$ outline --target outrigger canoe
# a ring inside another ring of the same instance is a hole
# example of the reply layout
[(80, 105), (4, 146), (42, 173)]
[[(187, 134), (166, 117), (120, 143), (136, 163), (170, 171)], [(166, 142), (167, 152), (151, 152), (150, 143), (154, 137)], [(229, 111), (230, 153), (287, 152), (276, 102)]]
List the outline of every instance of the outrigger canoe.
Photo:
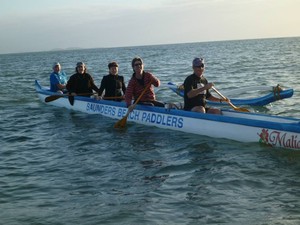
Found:
[[(258, 97), (244, 99), (230, 98), (232, 104), (237, 105), (262, 106), (266, 105), (268, 104), (282, 99), (289, 98), (293, 96), (293, 89), (282, 90), (279, 86), (275, 86), (266, 94), (262, 96)], [(171, 82), (170, 81), (167, 85), (170, 89), (178, 95), (182, 97), (184, 96), (184, 90), (181, 85), (177, 85)], [(208, 104), (213, 105), (222, 105), (227, 104), (226, 102), (222, 102), (222, 103), (217, 102), (207, 101)]]
[[(263, 114), (239, 112), (231, 110), (222, 110), (222, 115), (204, 114), (175, 109), (141, 105), (137, 105), (135, 109), (128, 115), (128, 122), (133, 122), (145, 125), (207, 136), (214, 138), (223, 138), (241, 142), (257, 143), (261, 143), (265, 145), (287, 149), (300, 150), (300, 119), (275, 116)], [(48, 87), (43, 87), (36, 79), (35, 84), (36, 91), (40, 100), (46, 104), (65, 108), (91, 114), (97, 114), (118, 120), (122, 119), (127, 112), (125, 102), (121, 102), (105, 100), (98, 100), (91, 98), (76, 95), (72, 106), (70, 103), (67, 96), (64, 95), (57, 99), (46, 103), (45, 100), (48, 97), (57, 94), (50, 91)]]

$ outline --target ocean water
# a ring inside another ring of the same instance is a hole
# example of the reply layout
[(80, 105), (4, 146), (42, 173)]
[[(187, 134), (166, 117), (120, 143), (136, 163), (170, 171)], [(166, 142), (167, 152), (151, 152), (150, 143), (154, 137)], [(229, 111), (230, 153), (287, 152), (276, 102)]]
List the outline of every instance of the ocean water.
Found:
[[(255, 144), (240, 143), (222, 139), (217, 139), (129, 123), (124, 131), (115, 130), (113, 126), (116, 121), (99, 115), (91, 115), (45, 105), (36, 96), (33, 80), (37, 79), (45, 86), (49, 85), (49, 76), (53, 62), (59, 61), (68, 76), (73, 75), (76, 62), (81, 61), (85, 62), (97, 85), (108, 70), (107, 65), (109, 61), (116, 60), (119, 64), (119, 74), (125, 76), (126, 84), (132, 75), (131, 61), (134, 56), (141, 56), (145, 64), (145, 70), (152, 72), (165, 84), (170, 81), (180, 84), (191, 71), (191, 63), (194, 57), (204, 57), (207, 65), (205, 75), (221, 92), (236, 89), (253, 87), (254, 93), (238, 93), (238, 97), (246, 97), (257, 94), (254, 89), (258, 86), (275, 86), (279, 84), (284, 88), (294, 88), (294, 96), (263, 107), (255, 107), (250, 110), (263, 113), (300, 118), (299, 76), (300, 70), (300, 38), (268, 39), (214, 42), (134, 47), (12, 54), (0, 54), (0, 225), (59, 225), (78, 224), (82, 225), (103, 224), (145, 224), (149, 225), (180, 224), (234, 224), (285, 225), (300, 224), (300, 152), (269, 148)], [(165, 101), (180, 102), (181, 98), (163, 86), (156, 90), (157, 97)]]

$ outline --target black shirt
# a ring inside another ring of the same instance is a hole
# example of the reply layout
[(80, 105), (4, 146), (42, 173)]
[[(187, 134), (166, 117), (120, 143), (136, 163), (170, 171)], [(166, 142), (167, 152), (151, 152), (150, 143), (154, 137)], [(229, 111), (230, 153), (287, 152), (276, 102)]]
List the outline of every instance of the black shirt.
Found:
[(105, 89), (105, 97), (109, 97), (122, 96), (122, 90), (125, 95), (126, 89), (126, 87), (124, 83), (124, 79), (123, 76), (108, 74), (110, 75), (103, 76), (99, 90), (99, 95), (103, 95), (102, 94)]
[(199, 77), (194, 74), (192, 74), (187, 77), (184, 82), (184, 110), (186, 110), (190, 111), (193, 107), (197, 106), (201, 106), (205, 107), (206, 105), (206, 98), (208, 98), (212, 95), (211, 94), (208, 90), (203, 91), (203, 93), (195, 96), (196, 97), (190, 98), (188, 98), (187, 93), (193, 89), (196, 89), (200, 87), (198, 86), (203, 86), (207, 84), (208, 82), (204, 76)]
[(100, 91), (94, 83), (94, 81), (91, 75), (87, 73), (82, 74), (76, 73), (77, 74), (73, 74), (68, 81), (66, 86), (67, 90), (71, 93), (73, 92), (79, 95), (89, 96), (92, 95), (93, 90), (97, 92)]

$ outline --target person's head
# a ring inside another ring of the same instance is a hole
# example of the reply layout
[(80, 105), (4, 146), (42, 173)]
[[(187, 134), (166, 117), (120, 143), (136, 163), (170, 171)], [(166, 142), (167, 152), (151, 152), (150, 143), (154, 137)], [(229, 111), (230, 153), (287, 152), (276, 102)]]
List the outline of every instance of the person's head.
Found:
[(143, 69), (143, 60), (139, 57), (135, 57), (132, 61), (132, 67), (135, 73), (142, 73)]
[(193, 62), (192, 63), (192, 67), (194, 71), (194, 72), (197, 76), (201, 76), (203, 73), (205, 68), (204, 59), (202, 58), (194, 58)]
[(109, 73), (113, 75), (117, 75), (118, 73), (118, 66), (117, 62), (113, 61), (108, 64), (109, 72)]
[(79, 62), (76, 64), (76, 68), (75, 68), (77, 73), (81, 73), (81, 74), (85, 73), (87, 69), (85, 64), (83, 62)]
[(55, 62), (53, 65), (53, 67), (52, 67), (54, 72), (59, 72), (61, 70), (61, 66), (59, 62)]

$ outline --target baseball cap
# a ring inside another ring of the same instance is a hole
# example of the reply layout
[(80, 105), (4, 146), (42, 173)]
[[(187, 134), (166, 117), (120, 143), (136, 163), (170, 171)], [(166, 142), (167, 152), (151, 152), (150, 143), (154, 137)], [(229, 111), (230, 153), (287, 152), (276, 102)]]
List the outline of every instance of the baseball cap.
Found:
[(53, 68), (57, 66), (61, 67), (61, 66), (59, 62), (55, 62), (53, 65)]
[(194, 59), (192, 65), (193, 63), (193, 67), (200, 67), (198, 66), (204, 65), (204, 59), (202, 58), (196, 58)]

